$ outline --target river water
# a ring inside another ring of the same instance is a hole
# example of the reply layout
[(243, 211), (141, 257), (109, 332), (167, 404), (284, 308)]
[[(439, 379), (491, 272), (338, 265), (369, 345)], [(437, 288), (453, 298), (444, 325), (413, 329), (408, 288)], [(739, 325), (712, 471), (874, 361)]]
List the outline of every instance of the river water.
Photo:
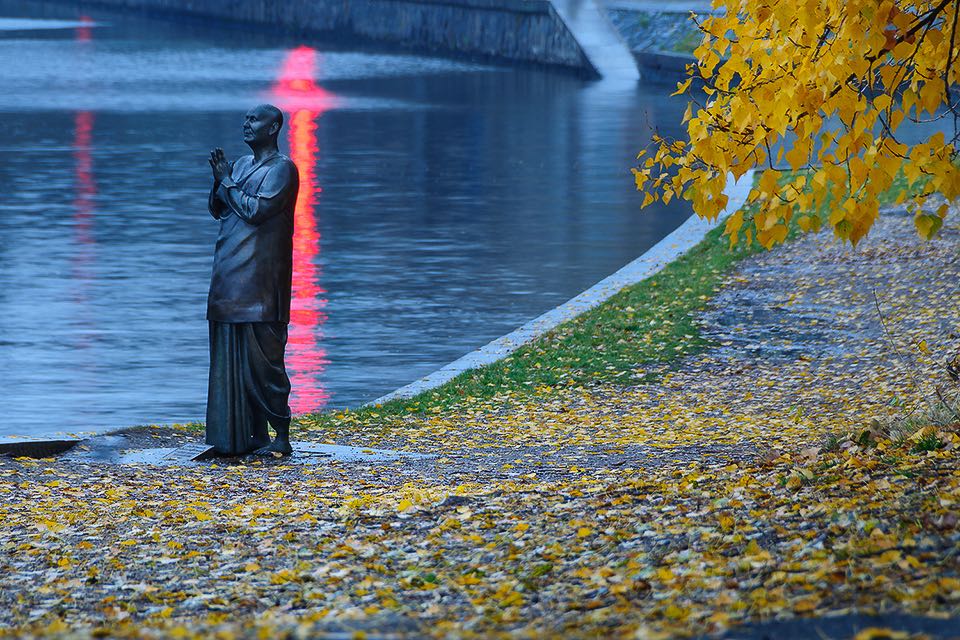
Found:
[(205, 302), (217, 225), (206, 212), (209, 148), (222, 145), (231, 159), (246, 152), (239, 131), (244, 110), (261, 101), (276, 102), (287, 114), (281, 147), (300, 166), (302, 187), (296, 215), (294, 304), (287, 361), (294, 387), (291, 405), (295, 412), (359, 405), (436, 369), (575, 295), (644, 252), (690, 214), (684, 205), (641, 211), (628, 169), (652, 125), (674, 134), (684, 105), (664, 97), (670, 89), (616, 81), (588, 82), (566, 74), (295, 40), (199, 23), (183, 24), (27, 2), (0, 0), (0, 136), (5, 194), (0, 201), (0, 363), (2, 367), (0, 435), (82, 431), (203, 419), (208, 359)]

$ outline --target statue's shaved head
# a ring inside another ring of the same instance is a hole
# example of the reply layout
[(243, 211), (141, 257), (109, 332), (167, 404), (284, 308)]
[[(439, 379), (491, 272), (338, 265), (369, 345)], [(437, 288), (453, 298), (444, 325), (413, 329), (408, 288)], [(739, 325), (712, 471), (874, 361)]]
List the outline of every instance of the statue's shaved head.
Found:
[(253, 148), (264, 148), (265, 145), (276, 150), (278, 137), (283, 124), (283, 112), (275, 106), (270, 104), (260, 104), (248, 110), (244, 118), (244, 141)]
[(263, 103), (254, 108), (272, 121), (278, 123), (278, 132), (282, 127), (284, 119), (282, 111), (274, 105)]

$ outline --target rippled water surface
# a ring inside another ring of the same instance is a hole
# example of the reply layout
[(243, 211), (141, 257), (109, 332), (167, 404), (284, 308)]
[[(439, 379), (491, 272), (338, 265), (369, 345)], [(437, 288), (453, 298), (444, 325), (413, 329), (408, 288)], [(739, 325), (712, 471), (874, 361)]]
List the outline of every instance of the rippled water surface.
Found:
[(0, 360), (3, 370), (0, 434), (102, 429), (146, 422), (173, 422), (202, 418), (206, 394), (207, 340), (205, 301), (217, 224), (206, 212), (209, 148), (222, 145), (231, 158), (246, 152), (239, 135), (242, 112), (264, 99), (278, 103), (288, 116), (281, 147), (301, 168), (302, 193), (297, 207), (293, 321), (287, 361), (295, 389), (291, 404), (295, 412), (359, 404), (408, 383), (559, 304), (633, 259), (678, 225), (690, 212), (682, 207), (640, 211), (628, 167), (653, 125), (668, 133), (685, 106), (662, 97), (666, 89), (612, 81), (590, 83), (565, 74), (350, 48), (196, 24), (181, 25), (39, 4), (0, 0), (0, 136), (5, 194), (0, 201)]

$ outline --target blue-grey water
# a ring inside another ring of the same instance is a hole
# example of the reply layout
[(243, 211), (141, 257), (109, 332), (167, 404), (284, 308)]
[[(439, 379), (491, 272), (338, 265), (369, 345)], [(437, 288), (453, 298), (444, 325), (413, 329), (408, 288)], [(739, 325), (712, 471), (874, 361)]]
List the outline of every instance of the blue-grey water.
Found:
[(209, 148), (222, 145), (230, 158), (246, 152), (239, 136), (242, 112), (265, 99), (282, 105), (287, 117), (281, 148), (300, 165), (303, 194), (298, 202), (293, 321), (287, 361), (295, 389), (290, 403), (296, 412), (361, 404), (430, 372), (575, 295), (644, 252), (690, 214), (684, 205), (640, 211), (629, 168), (652, 126), (674, 133), (684, 104), (664, 98), (669, 89), (612, 81), (593, 83), (562, 73), (300, 41), (209, 25), (177, 23), (18, 1), (0, 0), (0, 148), (4, 194), (0, 201), (0, 362), (2, 366), (0, 435), (99, 429), (203, 418), (208, 357), (205, 299), (217, 226), (206, 211)]

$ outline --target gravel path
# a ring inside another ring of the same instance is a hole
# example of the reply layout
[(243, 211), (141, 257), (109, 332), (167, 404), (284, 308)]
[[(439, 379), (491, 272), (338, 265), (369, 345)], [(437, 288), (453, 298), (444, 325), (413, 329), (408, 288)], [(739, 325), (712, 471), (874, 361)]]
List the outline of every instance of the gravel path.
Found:
[[(743, 629), (744, 623), (803, 619), (829, 614), (864, 615), (895, 610), (909, 615), (886, 620), (956, 619), (960, 612), (958, 424), (931, 430), (907, 418), (920, 415), (935, 392), (956, 393), (942, 366), (960, 345), (960, 230), (954, 210), (938, 241), (916, 240), (910, 217), (891, 210), (856, 251), (839, 246), (821, 233), (743, 262), (700, 317), (716, 346), (660, 372), (660, 382), (626, 388), (603, 384), (464, 402), (456, 412), (388, 421), (345, 415), (334, 432), (313, 430), (306, 419), (296, 436), (301, 440), (405, 450), (434, 456), (416, 461), (302, 464), (292, 460), (207, 462), (187, 467), (120, 465), (81, 459), (0, 459), (0, 636), (214, 637), (621, 637), (666, 638)], [(164, 448), (196, 438), (189, 430), (140, 430), (126, 436), (129, 448)], [(944, 625), (919, 626), (936, 636)]]

